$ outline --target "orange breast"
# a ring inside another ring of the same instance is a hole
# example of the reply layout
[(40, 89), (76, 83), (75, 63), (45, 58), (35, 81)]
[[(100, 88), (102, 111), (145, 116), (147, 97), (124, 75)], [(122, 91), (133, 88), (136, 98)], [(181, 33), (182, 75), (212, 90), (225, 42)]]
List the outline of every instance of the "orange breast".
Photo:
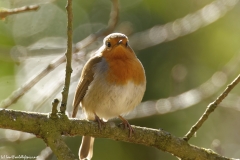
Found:
[(145, 73), (142, 65), (135, 55), (135, 54), (130, 48), (128, 49), (123, 46), (120, 45), (109, 52), (105, 51), (104, 53), (103, 51), (103, 57), (107, 59), (106, 60), (108, 63), (108, 69), (107, 80), (112, 83), (121, 84), (121, 85), (125, 84), (130, 80), (136, 84), (137, 85), (143, 83), (145, 80)]

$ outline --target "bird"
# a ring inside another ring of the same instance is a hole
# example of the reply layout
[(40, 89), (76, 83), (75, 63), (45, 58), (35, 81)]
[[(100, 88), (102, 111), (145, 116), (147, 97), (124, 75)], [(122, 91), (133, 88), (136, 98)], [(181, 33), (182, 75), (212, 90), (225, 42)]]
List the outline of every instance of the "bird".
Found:
[[(79, 81), (74, 95), (72, 117), (75, 118), (77, 114), (80, 104), (88, 120), (97, 121), (100, 127), (103, 122), (117, 117), (121, 119), (125, 127), (129, 129), (129, 136), (131, 136), (134, 130), (129, 123), (123, 116), (133, 110), (142, 100), (146, 87), (146, 79), (144, 67), (130, 46), (129, 41), (127, 36), (121, 33), (113, 33), (106, 36), (103, 40), (103, 45), (96, 51), (95, 55), (90, 58), (83, 67)], [(79, 149), (79, 159), (91, 159), (93, 155), (93, 149), (94, 137), (87, 136), (83, 136), (81, 145)]]

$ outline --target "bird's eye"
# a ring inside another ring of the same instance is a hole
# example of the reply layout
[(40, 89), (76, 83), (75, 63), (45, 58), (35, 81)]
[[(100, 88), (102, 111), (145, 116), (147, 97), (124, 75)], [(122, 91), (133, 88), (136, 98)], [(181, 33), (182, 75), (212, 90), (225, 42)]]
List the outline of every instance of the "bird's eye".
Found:
[(107, 41), (106, 46), (110, 48), (111, 47), (111, 43), (109, 41), (108, 43)]
[(126, 47), (128, 47), (128, 42), (126, 42)]

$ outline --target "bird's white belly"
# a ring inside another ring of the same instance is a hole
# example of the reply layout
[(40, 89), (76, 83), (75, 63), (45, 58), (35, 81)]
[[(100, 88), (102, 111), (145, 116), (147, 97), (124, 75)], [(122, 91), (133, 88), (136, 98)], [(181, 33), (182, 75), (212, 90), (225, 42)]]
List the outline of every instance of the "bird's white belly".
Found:
[(134, 109), (141, 101), (144, 94), (145, 88), (145, 83), (138, 85), (134, 84), (131, 80), (127, 84), (121, 85), (117, 85), (106, 83), (106, 80), (94, 79), (98, 82), (96, 84), (93, 79), (93, 81), (89, 87), (89, 88), (82, 102), (82, 106), (85, 111), (88, 120), (93, 120), (95, 117), (94, 113), (95, 114), (100, 118), (107, 120), (127, 113)]

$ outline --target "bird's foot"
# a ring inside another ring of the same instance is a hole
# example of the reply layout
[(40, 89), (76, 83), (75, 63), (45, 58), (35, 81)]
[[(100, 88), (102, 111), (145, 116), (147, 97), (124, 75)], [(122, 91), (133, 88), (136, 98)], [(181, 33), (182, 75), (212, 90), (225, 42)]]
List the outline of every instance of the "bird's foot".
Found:
[(121, 116), (118, 117), (122, 120), (122, 124), (123, 124), (125, 129), (128, 128), (129, 130), (129, 137), (131, 137), (131, 136), (134, 132), (134, 130), (127, 120), (125, 119)]
[(100, 131), (102, 128), (102, 126), (106, 123), (95, 114), (95, 120), (98, 124)]

